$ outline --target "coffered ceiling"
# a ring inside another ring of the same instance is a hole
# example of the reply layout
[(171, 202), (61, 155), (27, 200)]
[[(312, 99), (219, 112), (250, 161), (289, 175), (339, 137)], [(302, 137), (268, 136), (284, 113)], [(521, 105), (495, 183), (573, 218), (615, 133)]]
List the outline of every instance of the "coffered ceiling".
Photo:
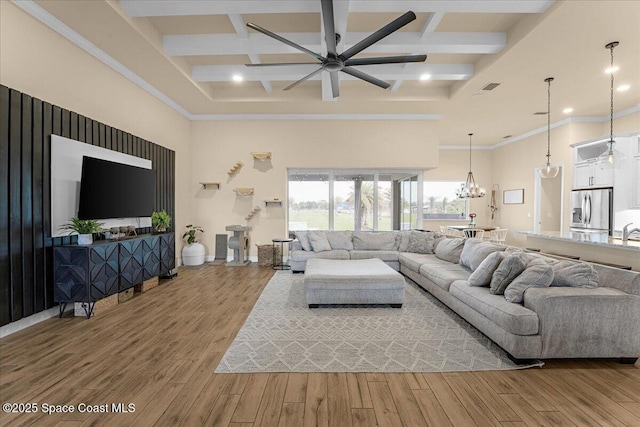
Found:
[[(311, 66), (247, 67), (243, 64), (282, 62), (315, 62), (310, 56), (246, 27), (252, 22), (321, 55), (326, 53), (319, 0), (198, 0), (110, 0), (72, 1), (17, 1), (16, 3), (51, 26), (58, 20), (78, 36), (74, 42), (85, 40), (92, 46), (84, 47), (99, 58), (105, 54), (158, 93), (161, 98), (192, 119), (225, 118), (271, 117), (412, 119), (439, 120), (441, 145), (465, 145), (468, 132), (475, 132), (474, 145), (494, 145), (508, 135), (518, 135), (546, 125), (546, 117), (532, 114), (546, 109), (546, 76), (556, 77), (552, 89), (552, 122), (571, 117), (561, 112), (566, 107), (573, 107), (573, 117), (603, 118), (609, 111), (609, 80), (604, 71), (610, 59), (604, 44), (618, 39), (616, 82), (630, 84), (630, 90), (616, 93), (616, 111), (640, 107), (640, 1), (468, 0), (464, 1), (334, 0), (335, 28), (341, 36), (337, 52), (341, 52), (411, 9), (417, 19), (360, 53), (357, 57), (426, 54), (428, 59), (422, 63), (361, 66), (361, 70), (391, 84), (386, 90), (340, 72), (340, 98), (332, 98), (328, 74), (323, 72), (288, 91), (281, 90), (315, 69)], [(482, 90), (488, 83), (500, 83), (493, 91)]]

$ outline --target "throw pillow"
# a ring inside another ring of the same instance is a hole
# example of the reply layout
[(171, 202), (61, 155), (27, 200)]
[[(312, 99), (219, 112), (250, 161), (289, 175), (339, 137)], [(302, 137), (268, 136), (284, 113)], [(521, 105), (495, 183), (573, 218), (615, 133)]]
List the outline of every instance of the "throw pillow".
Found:
[(400, 240), (398, 244), (398, 251), (403, 252), (407, 252), (408, 250), (409, 240), (411, 232), (412, 231), (401, 231), (397, 233), (397, 238), (401, 239)]
[(501, 251), (494, 252), (487, 256), (473, 272), (468, 279), (468, 284), (471, 286), (489, 286), (495, 271), (506, 256), (505, 252)]
[(516, 303), (523, 303), (525, 291), (530, 288), (541, 288), (550, 286), (554, 278), (553, 268), (542, 259), (535, 259), (527, 265), (525, 270), (508, 285), (504, 292), (505, 299), (509, 302)]
[(516, 252), (505, 257), (497, 268), (492, 277), (490, 284), (490, 293), (496, 295), (502, 295), (509, 284), (524, 271), (528, 263), (526, 255), (522, 252)]
[(409, 237), (407, 252), (419, 253), (420, 254), (434, 254), (434, 249), (435, 239), (438, 234), (431, 232), (411, 231)]
[(304, 251), (311, 251), (313, 250), (309, 239), (308, 232), (309, 231), (296, 231), (295, 233), (296, 237), (299, 241)]
[(466, 241), (460, 257), (460, 264), (470, 268), (474, 272), (484, 259), (491, 254), (498, 251), (504, 251), (506, 247), (490, 242), (486, 242), (476, 238), (466, 239)]
[(444, 238), (436, 245), (435, 252), (436, 257), (440, 259), (454, 263), (458, 263), (460, 259), (460, 255), (463, 249), (465, 240), (464, 238)]
[(355, 250), (397, 250), (395, 233), (391, 232), (354, 232), (353, 237), (353, 245)]
[(331, 246), (327, 238), (325, 231), (310, 231), (308, 234), (309, 240), (314, 252), (331, 251)]
[(352, 239), (352, 232), (348, 231), (329, 231), (325, 233), (332, 249), (337, 250), (354, 250)]
[(591, 265), (583, 262), (576, 262), (564, 260), (552, 265), (553, 271), (553, 281), (550, 286), (567, 287), (594, 288), (598, 287), (599, 281), (598, 275)]

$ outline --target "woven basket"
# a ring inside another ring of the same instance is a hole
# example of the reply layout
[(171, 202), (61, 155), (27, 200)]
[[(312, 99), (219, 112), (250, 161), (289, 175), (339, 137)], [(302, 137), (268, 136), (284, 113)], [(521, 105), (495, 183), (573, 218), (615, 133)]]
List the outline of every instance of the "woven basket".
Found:
[(275, 249), (276, 259), (279, 263), (280, 258), (281, 250), (279, 246), (274, 247), (270, 245), (257, 245), (258, 249), (258, 266), (265, 266), (272, 267), (273, 255)]

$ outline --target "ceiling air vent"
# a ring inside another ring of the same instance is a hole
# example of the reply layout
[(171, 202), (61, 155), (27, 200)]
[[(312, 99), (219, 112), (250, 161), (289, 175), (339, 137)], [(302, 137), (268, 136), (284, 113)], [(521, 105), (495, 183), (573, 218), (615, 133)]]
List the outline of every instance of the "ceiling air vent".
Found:
[(490, 91), (494, 89), (501, 84), (499, 83), (490, 83), (481, 89), (485, 91)]

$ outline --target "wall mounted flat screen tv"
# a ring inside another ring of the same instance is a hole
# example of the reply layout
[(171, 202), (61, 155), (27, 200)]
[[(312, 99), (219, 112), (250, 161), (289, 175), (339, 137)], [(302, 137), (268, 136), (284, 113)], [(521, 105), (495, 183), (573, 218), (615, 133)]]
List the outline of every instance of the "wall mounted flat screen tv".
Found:
[(153, 211), (155, 188), (155, 172), (152, 170), (85, 156), (83, 156), (82, 170), (80, 187), (78, 219), (98, 219), (121, 218), (150, 217)]

